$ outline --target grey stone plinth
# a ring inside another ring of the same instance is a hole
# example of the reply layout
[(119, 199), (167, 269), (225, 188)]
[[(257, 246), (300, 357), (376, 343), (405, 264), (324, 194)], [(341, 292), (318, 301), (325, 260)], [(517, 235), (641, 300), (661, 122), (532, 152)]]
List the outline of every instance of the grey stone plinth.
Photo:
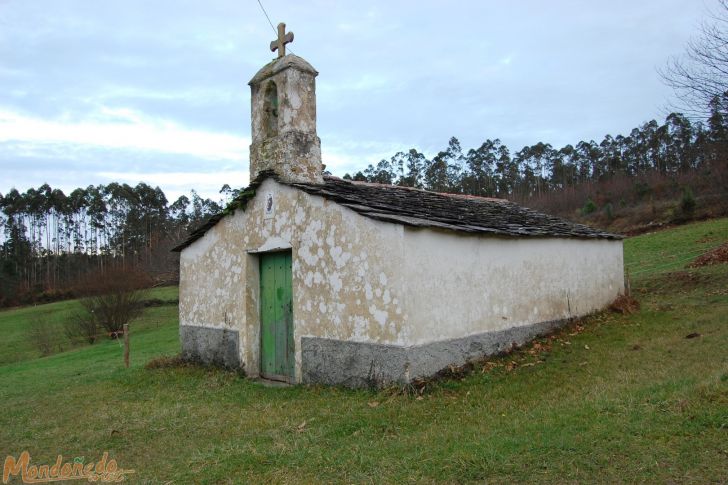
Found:
[(180, 325), (180, 337), (182, 349), (182, 357), (187, 360), (234, 369), (239, 369), (241, 365), (239, 349), (239, 336), (238, 331), (229, 329), (184, 325)]
[(354, 388), (369, 387), (380, 387), (397, 382), (407, 382), (406, 375), (408, 367), (408, 348), (399, 346), (362, 343), (311, 337), (303, 337), (301, 341), (302, 357), (302, 382), (307, 383), (315, 383), (333, 385), (341, 385)]
[(546, 334), (564, 324), (567, 320), (560, 320), (507, 329), (409, 347), (344, 341), (312, 337), (301, 338), (302, 362), (302, 382), (355, 387), (381, 387), (393, 384), (406, 384), (417, 378), (429, 377), (450, 366), (461, 366), (470, 361), (505, 351), (516, 345), (521, 345), (537, 336)]

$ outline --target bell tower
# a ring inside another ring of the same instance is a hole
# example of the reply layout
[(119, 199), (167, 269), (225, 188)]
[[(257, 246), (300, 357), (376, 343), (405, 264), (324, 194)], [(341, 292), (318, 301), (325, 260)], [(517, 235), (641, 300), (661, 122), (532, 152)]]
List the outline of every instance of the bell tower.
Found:
[(293, 54), (285, 55), (285, 45), (293, 41), (293, 32), (285, 33), (285, 24), (278, 25), (278, 38), (271, 43), (271, 51), (278, 51), (278, 57), (260, 70), (249, 83), (251, 90), (252, 143), (250, 147), (250, 172), (251, 182), (261, 171), (272, 170), (285, 182), (323, 183), (323, 168), (321, 160), (320, 141), (316, 132), (315, 77), (319, 74), (307, 61)]

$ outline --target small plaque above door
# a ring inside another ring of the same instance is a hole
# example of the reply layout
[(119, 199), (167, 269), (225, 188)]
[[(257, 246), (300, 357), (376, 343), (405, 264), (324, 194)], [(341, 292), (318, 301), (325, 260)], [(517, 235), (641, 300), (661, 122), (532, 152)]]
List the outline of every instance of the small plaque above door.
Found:
[(275, 209), (275, 202), (274, 197), (272, 193), (266, 193), (265, 200), (264, 215), (264, 219), (271, 219), (274, 217)]

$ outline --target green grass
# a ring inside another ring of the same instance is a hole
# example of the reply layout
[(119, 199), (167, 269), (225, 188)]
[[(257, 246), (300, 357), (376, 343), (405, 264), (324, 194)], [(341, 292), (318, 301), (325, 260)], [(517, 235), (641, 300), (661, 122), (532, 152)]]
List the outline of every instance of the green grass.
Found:
[(633, 280), (638, 282), (654, 274), (664, 274), (665, 272), (683, 269), (690, 262), (705, 251), (728, 241), (728, 218), (724, 218), (702, 222), (694, 223), (655, 233), (651, 233), (630, 238), (625, 241), (625, 265)]
[[(604, 313), (583, 320), (583, 330), (567, 329), (556, 338), (540, 341), (553, 349), (535, 356), (525, 350), (492, 361), (488, 371), (438, 383), (421, 397), (317, 387), (268, 388), (228, 372), (192, 367), (147, 370), (142, 366), (153, 357), (178, 353), (177, 320), (174, 306), (153, 307), (132, 327), (132, 369), (123, 369), (120, 344), (109, 341), (43, 358), (31, 358), (0, 366), (0, 390), (4, 411), (0, 416), (0, 456), (29, 450), (35, 463), (52, 461), (58, 453), (94, 459), (107, 450), (123, 467), (136, 469), (132, 483), (390, 482), (664, 482), (691, 483), (726, 482), (728, 469), (728, 265), (685, 270), (685, 254), (714, 247), (728, 239), (728, 218), (637, 237), (625, 241), (625, 260), (633, 275), (633, 290), (643, 304), (639, 312), (629, 316)], [(0, 312), (0, 328), (13, 338), (34, 311), (58, 318), (73, 302)], [(685, 339), (693, 331), (701, 337)], [(509, 371), (511, 360), (520, 365)]]
[[(65, 335), (63, 328), (65, 323), (73, 314), (81, 309), (77, 300), (71, 300), (46, 304), (17, 308), (0, 312), (0, 327), (2, 331), (3, 341), (6, 347), (0, 354), (0, 365), (25, 360), (31, 358), (39, 357), (40, 353), (27, 334), (28, 327), (35, 324), (47, 322), (55, 331), (52, 337), (56, 345), (56, 350), (68, 350), (78, 345), (71, 342)], [(174, 300), (178, 298), (178, 289), (175, 285), (147, 290), (144, 297), (146, 299)], [(139, 325), (154, 323), (154, 319), (157, 312), (150, 309), (140, 320)], [(164, 322), (169, 323), (168, 318)], [(160, 324), (163, 320), (158, 320)]]

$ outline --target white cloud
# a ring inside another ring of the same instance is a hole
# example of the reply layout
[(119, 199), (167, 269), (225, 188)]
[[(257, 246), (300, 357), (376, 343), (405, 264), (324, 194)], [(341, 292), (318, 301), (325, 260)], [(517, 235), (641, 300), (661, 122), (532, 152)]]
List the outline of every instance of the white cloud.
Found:
[[(363, 142), (348, 140), (341, 137), (337, 138), (332, 136), (328, 138), (322, 137), (322, 161), (326, 166), (327, 170), (338, 176), (342, 176), (347, 172), (353, 175), (357, 171), (363, 170), (370, 164), (376, 165), (381, 159), (388, 159), (400, 151), (407, 151), (410, 147), (402, 143), (393, 143), (369, 141)], [(331, 143), (326, 143), (327, 139), (331, 139)]]
[(123, 149), (136, 151), (187, 155), (206, 159), (239, 161), (247, 159), (249, 138), (225, 133), (216, 133), (188, 128), (173, 121), (151, 117), (131, 109), (102, 107), (91, 115), (81, 120), (52, 120), (26, 116), (0, 107), (0, 142), (24, 142), (46, 144), (67, 144), (69, 148), (81, 146), (112, 149)]
[(202, 87), (179, 89), (168, 89), (164, 90), (136, 87), (128, 85), (107, 85), (103, 91), (89, 96), (83, 97), (84, 101), (95, 104), (102, 103), (113, 103), (122, 98), (131, 98), (136, 100), (169, 101), (183, 103), (188, 106), (205, 106), (225, 104), (238, 105), (249, 104), (249, 97), (240, 98), (240, 93), (218, 87)]

